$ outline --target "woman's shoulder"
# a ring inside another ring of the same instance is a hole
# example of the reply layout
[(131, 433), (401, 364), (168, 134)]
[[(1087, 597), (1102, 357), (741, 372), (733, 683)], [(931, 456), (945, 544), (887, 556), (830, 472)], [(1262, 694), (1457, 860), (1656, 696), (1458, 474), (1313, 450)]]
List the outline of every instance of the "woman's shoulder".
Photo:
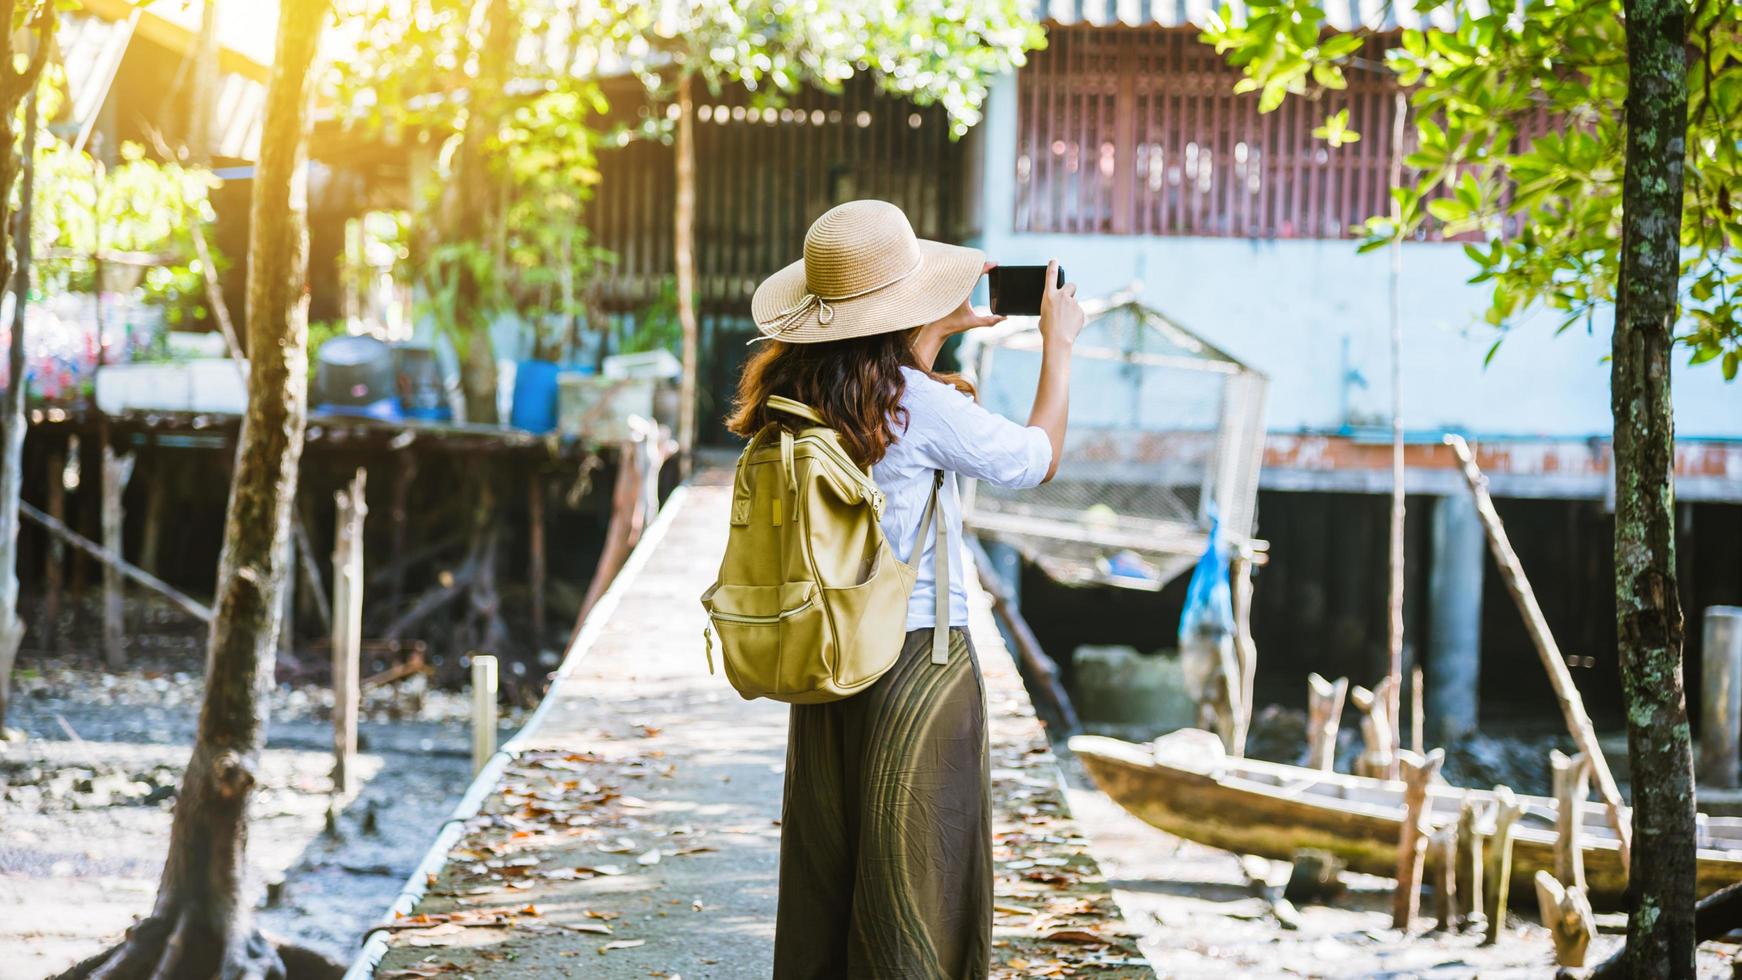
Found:
[(901, 370), (905, 383), (903, 398), (904, 406), (912, 410), (916, 408), (948, 407), (961, 400), (966, 400), (967, 396), (954, 386), (937, 380), (919, 369), (903, 366)]

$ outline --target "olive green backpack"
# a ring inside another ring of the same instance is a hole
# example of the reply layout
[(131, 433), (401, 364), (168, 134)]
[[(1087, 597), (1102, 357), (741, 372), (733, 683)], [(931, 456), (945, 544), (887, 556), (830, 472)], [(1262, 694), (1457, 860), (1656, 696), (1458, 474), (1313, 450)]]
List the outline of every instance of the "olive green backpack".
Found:
[[(737, 462), (727, 545), (718, 580), (700, 597), (711, 623), (704, 633), (711, 673), (713, 638), (718, 637), (726, 677), (745, 700), (764, 697), (800, 705), (842, 699), (868, 687), (893, 665), (904, 643), (907, 605), (917, 573), (896, 558), (878, 523), (886, 500), (867, 472), (855, 465), (841, 445), (839, 436), (813, 408), (793, 400), (771, 395), (767, 408), (809, 423), (796, 434), (778, 422), (771, 422), (753, 437)], [(937, 474), (916, 541), (933, 530), (938, 601), (932, 660), (948, 661), (948, 564), (945, 522), (938, 510), (942, 473)]]

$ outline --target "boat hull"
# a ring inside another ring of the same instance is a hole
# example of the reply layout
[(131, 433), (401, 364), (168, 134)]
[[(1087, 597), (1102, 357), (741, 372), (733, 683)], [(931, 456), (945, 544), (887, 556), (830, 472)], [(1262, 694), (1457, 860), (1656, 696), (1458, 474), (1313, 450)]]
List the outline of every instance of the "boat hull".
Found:
[[(1272, 786), (1210, 765), (1171, 765), (1155, 759), (1147, 747), (1094, 736), (1073, 737), (1070, 745), (1103, 792), (1140, 819), (1171, 834), (1218, 848), (1288, 861), (1302, 848), (1322, 849), (1341, 857), (1354, 872), (1394, 877), (1403, 812), (1401, 805), (1388, 803), (1402, 784), (1272, 764), (1235, 763), (1279, 782)], [(1617, 907), (1627, 883), (1615, 841), (1591, 835), (1583, 856), (1590, 899), (1600, 907)], [(1531, 877), (1539, 870), (1554, 871), (1554, 831), (1539, 827), (1521, 827), (1514, 833), (1513, 887), (1530, 895)], [(1742, 860), (1735, 853), (1701, 849), (1697, 884), (1701, 896), (1742, 879)], [(1451, 818), (1466, 797), (1491, 802), (1492, 793), (1435, 785), (1431, 804), (1441, 822)], [(1320, 799), (1299, 789), (1327, 785), (1360, 798), (1351, 801)], [(1540, 813), (1544, 806), (1552, 813), (1553, 800), (1525, 797)], [(1297, 774), (1294, 789), (1285, 781), (1289, 774)], [(1438, 855), (1429, 855), (1430, 870)]]

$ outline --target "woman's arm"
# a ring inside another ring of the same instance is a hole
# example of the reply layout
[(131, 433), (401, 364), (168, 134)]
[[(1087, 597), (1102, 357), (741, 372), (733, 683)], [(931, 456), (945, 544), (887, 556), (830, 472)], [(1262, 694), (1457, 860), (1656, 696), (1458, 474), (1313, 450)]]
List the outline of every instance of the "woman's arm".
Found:
[(1084, 324), (1084, 315), (1075, 295), (1078, 286), (1072, 283), (1057, 287), (1057, 260), (1049, 261), (1041, 307), (1039, 328), (1042, 335), (1042, 365), (1028, 425), (1045, 430), (1052, 446), (1052, 461), (1046, 475), (1048, 481), (1056, 474), (1062, 457), (1068, 420), (1070, 365), (1073, 345)]

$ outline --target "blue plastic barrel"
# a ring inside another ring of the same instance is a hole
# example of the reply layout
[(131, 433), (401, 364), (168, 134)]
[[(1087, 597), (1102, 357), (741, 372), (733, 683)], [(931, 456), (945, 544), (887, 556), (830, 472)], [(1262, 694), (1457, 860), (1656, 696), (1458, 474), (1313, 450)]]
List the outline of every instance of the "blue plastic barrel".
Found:
[(512, 426), (536, 433), (543, 433), (555, 429), (557, 421), (558, 364), (539, 360), (525, 360), (517, 363), (510, 419)]

